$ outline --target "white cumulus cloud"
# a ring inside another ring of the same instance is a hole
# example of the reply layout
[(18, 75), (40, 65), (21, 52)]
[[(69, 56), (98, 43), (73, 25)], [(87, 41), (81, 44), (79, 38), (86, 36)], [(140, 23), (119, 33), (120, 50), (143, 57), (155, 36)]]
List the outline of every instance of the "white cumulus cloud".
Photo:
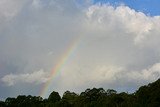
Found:
[(16, 85), (18, 83), (24, 83), (39, 84), (44, 83), (48, 81), (48, 74), (45, 74), (47, 73), (42, 70), (38, 70), (40, 71), (36, 71), (32, 73), (18, 74), (10, 74), (6, 75), (1, 79), (6, 85), (11, 86)]

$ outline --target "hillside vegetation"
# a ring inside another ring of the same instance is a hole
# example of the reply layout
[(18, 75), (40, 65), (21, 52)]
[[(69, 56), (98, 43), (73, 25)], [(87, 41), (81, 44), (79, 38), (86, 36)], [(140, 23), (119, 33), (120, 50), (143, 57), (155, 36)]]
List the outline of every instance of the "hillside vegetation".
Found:
[(17, 96), (17, 98), (12, 98), (8, 97), (5, 101), (0, 101), (0, 107), (160, 107), (160, 79), (158, 79), (158, 80), (145, 86), (141, 86), (135, 93), (129, 94), (124, 92), (120, 93), (118, 93), (114, 90), (112, 89), (104, 90), (103, 88), (99, 88), (87, 89), (79, 94), (77, 94), (73, 92), (67, 91), (63, 94), (62, 99), (59, 94), (59, 93), (54, 91), (49, 95), (48, 99), (44, 99), (41, 97), (40, 96), (22, 95)]

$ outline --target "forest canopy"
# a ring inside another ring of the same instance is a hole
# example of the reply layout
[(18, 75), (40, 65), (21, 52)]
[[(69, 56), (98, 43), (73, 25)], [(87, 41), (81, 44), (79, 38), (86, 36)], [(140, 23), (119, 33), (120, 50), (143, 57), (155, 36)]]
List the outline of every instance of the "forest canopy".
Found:
[(0, 101), (0, 107), (159, 107), (160, 103), (160, 79), (158, 79), (158, 80), (154, 82), (144, 86), (142, 86), (135, 92), (130, 94), (125, 92), (117, 93), (117, 91), (112, 89), (105, 90), (102, 88), (97, 88), (89, 89), (89, 88), (79, 94), (76, 94), (78, 93), (68, 91), (64, 92), (63, 96), (61, 97), (58, 92), (53, 91), (46, 100), (39, 96), (35, 96), (27, 95), (29, 96), (24, 95), (20, 95), (15, 98), (13, 98), (9, 97), (4, 100), (6, 101)]

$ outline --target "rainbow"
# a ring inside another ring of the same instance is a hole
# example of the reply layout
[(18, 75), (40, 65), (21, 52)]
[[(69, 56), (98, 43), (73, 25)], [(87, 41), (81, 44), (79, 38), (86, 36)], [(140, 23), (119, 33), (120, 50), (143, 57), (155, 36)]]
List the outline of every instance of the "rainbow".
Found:
[(57, 73), (61, 71), (62, 68), (65, 64), (71, 55), (75, 50), (79, 43), (80, 39), (80, 37), (73, 39), (71, 43), (70, 41), (70, 43), (60, 58), (58, 62), (53, 68), (51, 71), (49, 78), (49, 80), (45, 83), (43, 85), (42, 89), (40, 91), (40, 96), (45, 97), (49, 90), (50, 86), (53, 81), (53, 80)]

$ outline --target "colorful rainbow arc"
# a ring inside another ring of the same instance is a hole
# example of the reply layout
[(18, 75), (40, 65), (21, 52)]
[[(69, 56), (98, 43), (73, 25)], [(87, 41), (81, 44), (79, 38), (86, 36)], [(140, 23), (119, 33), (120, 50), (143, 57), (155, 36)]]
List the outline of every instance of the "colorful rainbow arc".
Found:
[(71, 55), (74, 51), (78, 45), (80, 40), (80, 37), (77, 38), (73, 40), (65, 51), (63, 55), (61, 56), (59, 61), (58, 62), (53, 68), (51, 71), (51, 73), (49, 77), (49, 79), (44, 85), (40, 91), (40, 96), (45, 97), (47, 93), (47, 91), (48, 91), (53, 80), (55, 75), (59, 72), (60, 72), (62, 68), (65, 64)]

